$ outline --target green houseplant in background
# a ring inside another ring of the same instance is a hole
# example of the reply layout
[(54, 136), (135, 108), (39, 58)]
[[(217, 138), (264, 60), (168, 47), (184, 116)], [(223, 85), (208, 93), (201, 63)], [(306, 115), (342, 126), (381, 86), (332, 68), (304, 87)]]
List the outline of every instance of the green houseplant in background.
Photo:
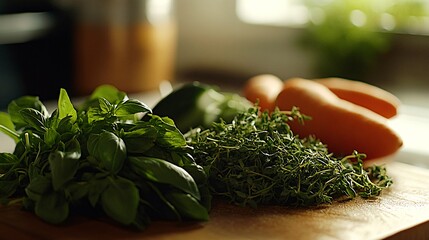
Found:
[(363, 79), (367, 73), (376, 66), (380, 56), (385, 53), (390, 49), (392, 35), (391, 32), (407, 32), (410, 28), (411, 15), (415, 18), (426, 15), (425, 4), (423, 1), (412, 1), (398, 0), (394, 1), (380, 0), (376, 1), (368, 0), (327, 0), (323, 1), (307, 0), (306, 3), (309, 10), (310, 22), (305, 31), (302, 42), (305, 47), (314, 51), (316, 55), (316, 62), (315, 71), (318, 76), (334, 76), (355, 79)]

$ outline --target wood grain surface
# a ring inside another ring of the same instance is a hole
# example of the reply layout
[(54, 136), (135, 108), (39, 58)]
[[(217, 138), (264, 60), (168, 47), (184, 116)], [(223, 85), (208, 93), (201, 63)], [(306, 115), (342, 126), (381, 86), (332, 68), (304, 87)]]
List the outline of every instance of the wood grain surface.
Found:
[(220, 201), (215, 201), (210, 216), (210, 220), (206, 222), (154, 222), (143, 233), (119, 226), (107, 221), (86, 219), (81, 217), (74, 217), (64, 225), (58, 226), (52, 226), (38, 219), (31, 213), (23, 211), (18, 206), (0, 207), (0, 239), (141, 239), (170, 240), (253, 239), (344, 239), (352, 240), (369, 239), (429, 239), (429, 170), (395, 162), (388, 162), (387, 167), (388, 173), (394, 178), (393, 186), (376, 199), (366, 200), (359, 198), (346, 201), (336, 202), (330, 205), (301, 209), (276, 206), (262, 207), (255, 209), (237, 207)]

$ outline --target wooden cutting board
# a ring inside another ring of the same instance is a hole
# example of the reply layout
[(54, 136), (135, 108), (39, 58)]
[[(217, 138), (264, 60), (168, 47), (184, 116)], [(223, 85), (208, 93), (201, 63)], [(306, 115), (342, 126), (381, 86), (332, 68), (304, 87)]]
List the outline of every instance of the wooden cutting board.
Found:
[(149, 228), (142, 232), (137, 232), (108, 222), (75, 217), (65, 225), (59, 226), (52, 226), (38, 219), (32, 214), (21, 210), (16, 206), (12, 206), (0, 208), (0, 239), (159, 239), (177, 240), (246, 239), (346, 239), (351, 240), (366, 239), (429, 239), (429, 170), (391, 161), (387, 166), (388, 173), (393, 177), (394, 183), (392, 187), (384, 192), (378, 199), (366, 200), (358, 198), (348, 201), (336, 202), (328, 206), (300, 209), (293, 209), (285, 207), (261, 207), (257, 209), (242, 208), (221, 202), (215, 202), (208, 222), (154, 222)]

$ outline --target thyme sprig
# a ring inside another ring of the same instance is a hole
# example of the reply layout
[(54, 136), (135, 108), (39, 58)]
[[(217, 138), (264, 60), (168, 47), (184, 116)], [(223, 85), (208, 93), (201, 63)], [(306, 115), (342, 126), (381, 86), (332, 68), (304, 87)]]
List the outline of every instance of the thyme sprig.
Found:
[(364, 154), (353, 152), (348, 156), (341, 158), (334, 157), (323, 143), (313, 137), (301, 138), (293, 133), (287, 122), (294, 120), (303, 121), (308, 118), (300, 113), (298, 109), (294, 108), (289, 112), (283, 112), (276, 110), (270, 114), (266, 112), (260, 112), (257, 107), (251, 107), (247, 112), (237, 115), (231, 123), (222, 122), (214, 123), (208, 130), (194, 129), (186, 134), (187, 140), (193, 148), (193, 155), (198, 164), (202, 165), (208, 174), (212, 194), (221, 196), (238, 205), (255, 207), (259, 204), (276, 204), (296, 206), (305, 206), (330, 203), (335, 199), (341, 197), (353, 198), (359, 196), (366, 198), (378, 196), (384, 188), (390, 187), (392, 180), (386, 173), (384, 166), (375, 166), (365, 169), (363, 165)]

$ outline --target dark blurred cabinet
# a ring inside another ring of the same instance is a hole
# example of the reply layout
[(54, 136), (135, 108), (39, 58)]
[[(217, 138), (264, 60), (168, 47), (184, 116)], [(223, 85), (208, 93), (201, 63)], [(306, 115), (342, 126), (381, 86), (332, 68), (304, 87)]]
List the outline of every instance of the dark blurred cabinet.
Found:
[(2, 0), (0, 4), (0, 108), (4, 108), (9, 101), (21, 95), (32, 95), (39, 96), (42, 100), (55, 99), (59, 93), (60, 88), (70, 88), (73, 77), (73, 40), (72, 31), (73, 27), (70, 14), (57, 7), (51, 1), (43, 0)]

